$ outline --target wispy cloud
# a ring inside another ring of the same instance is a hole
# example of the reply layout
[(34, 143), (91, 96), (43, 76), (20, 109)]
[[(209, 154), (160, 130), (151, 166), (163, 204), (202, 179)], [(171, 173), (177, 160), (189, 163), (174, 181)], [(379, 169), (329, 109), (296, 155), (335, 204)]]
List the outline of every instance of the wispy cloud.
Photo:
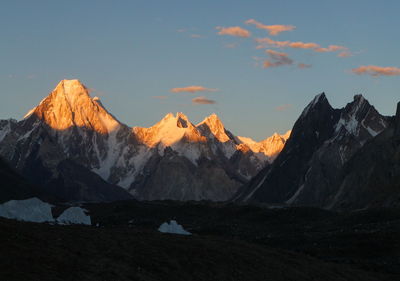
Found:
[(256, 38), (255, 40), (258, 44), (255, 48), (260, 49), (269, 47), (284, 48), (306, 49), (310, 49), (316, 52), (324, 53), (329, 52), (341, 52), (337, 55), (340, 57), (347, 57), (352, 55), (348, 48), (344, 46), (336, 45), (330, 45), (327, 47), (322, 47), (318, 44), (313, 42), (304, 42), (298, 41), (294, 42), (290, 41), (277, 41), (266, 37), (264, 38)]
[(353, 74), (364, 75), (370, 75), (375, 77), (382, 76), (395, 76), (400, 75), (400, 68), (396, 67), (382, 67), (373, 65), (370, 65), (366, 66), (361, 66), (357, 68), (352, 69)]
[(265, 68), (276, 67), (285, 65), (289, 65), (293, 64), (293, 60), (287, 56), (289, 55), (287, 54), (282, 52), (278, 52), (273, 50), (269, 50), (269, 49), (265, 51), (268, 55), (271, 58), (266, 60), (263, 63), (263, 67)]
[(210, 104), (216, 104), (216, 101), (215, 100), (207, 99), (207, 98), (203, 96), (198, 96), (200, 97), (196, 97), (192, 99), (192, 103), (195, 104), (205, 105)]
[(316, 52), (331, 52), (342, 51), (347, 50), (347, 48), (343, 46), (337, 45), (330, 45), (326, 48), (324, 48), (320, 47), (315, 49)]
[(175, 88), (170, 89), (170, 92), (175, 93), (187, 92), (191, 93), (202, 92), (212, 92), (217, 91), (217, 89), (202, 87), (204, 86), (189, 86), (185, 87), (181, 87)]
[(298, 68), (303, 69), (307, 68), (311, 68), (313, 66), (310, 64), (298, 63)]
[(238, 37), (242, 37), (246, 38), (251, 36), (251, 33), (247, 30), (238, 26), (228, 27), (221, 27), (219, 26), (215, 28), (219, 30), (218, 34), (221, 35), (229, 35)]
[(265, 48), (269, 46), (280, 48), (290, 47), (291, 48), (312, 49), (320, 48), (320, 45), (312, 42), (305, 43), (300, 41), (296, 42), (286, 41), (276, 41), (267, 37), (265, 38), (256, 38), (255, 41), (260, 44), (256, 47), (259, 48)]
[(182, 32), (186, 32), (188, 30), (184, 28), (180, 28), (182, 29), (178, 29), (177, 32), (182, 33)]
[(294, 106), (291, 104), (284, 104), (282, 105), (277, 106), (276, 105), (275, 110), (280, 111), (286, 111), (292, 108)]
[(193, 38), (202, 38), (202, 36), (198, 34), (191, 34), (190, 37)]
[(257, 28), (266, 30), (268, 31), (270, 35), (274, 36), (277, 35), (282, 32), (287, 31), (291, 31), (295, 29), (296, 27), (292, 25), (266, 25), (259, 22), (253, 19), (250, 19), (244, 22), (247, 24), (252, 24), (256, 26)]
[(336, 56), (343, 58), (353, 56), (353, 52), (352, 54), (351, 52), (346, 50), (347, 51), (343, 51), (341, 52)]

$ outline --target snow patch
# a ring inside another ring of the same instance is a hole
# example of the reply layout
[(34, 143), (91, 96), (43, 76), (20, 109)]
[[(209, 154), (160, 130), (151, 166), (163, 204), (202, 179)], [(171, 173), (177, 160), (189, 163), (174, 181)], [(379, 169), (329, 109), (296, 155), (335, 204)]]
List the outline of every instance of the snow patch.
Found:
[(191, 235), (191, 233), (187, 231), (180, 225), (174, 220), (171, 220), (170, 223), (166, 222), (162, 223), (158, 229), (158, 231), (164, 233), (168, 233), (184, 235)]
[(54, 222), (51, 209), (52, 205), (44, 202), (37, 198), (31, 198), (24, 200), (12, 200), (7, 202), (0, 205), (0, 217), (8, 218), (9, 219), (14, 219), (22, 221), (36, 222), (40, 223), (45, 222)]
[(62, 224), (68, 225), (69, 224), (78, 224), (91, 225), (91, 217), (88, 215), (86, 215), (85, 210), (79, 207), (71, 207), (67, 209), (57, 218), (57, 223)]

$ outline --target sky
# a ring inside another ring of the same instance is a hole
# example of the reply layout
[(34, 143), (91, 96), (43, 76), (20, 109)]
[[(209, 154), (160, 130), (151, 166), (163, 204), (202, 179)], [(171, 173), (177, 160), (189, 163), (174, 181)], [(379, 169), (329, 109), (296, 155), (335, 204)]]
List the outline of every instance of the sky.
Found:
[(222, 0), (182, 1), (178, 0), (116, 1), (89, 0), (83, 1), (3, 0), (0, 7), (0, 119), (13, 118), (20, 120), (28, 110), (35, 106), (63, 79), (78, 79), (91, 90), (91, 95), (100, 97), (104, 106), (122, 122), (130, 126), (151, 126), (168, 113), (184, 112), (194, 124), (215, 112), (233, 134), (261, 140), (275, 132), (283, 133), (290, 129), (304, 108), (317, 94), (324, 92), (333, 107), (340, 108), (352, 101), (354, 95), (362, 93), (382, 114), (393, 115), (400, 96), (400, 46), (399, 25), (400, 1), (341, 0), (331, 1), (246, 1)]

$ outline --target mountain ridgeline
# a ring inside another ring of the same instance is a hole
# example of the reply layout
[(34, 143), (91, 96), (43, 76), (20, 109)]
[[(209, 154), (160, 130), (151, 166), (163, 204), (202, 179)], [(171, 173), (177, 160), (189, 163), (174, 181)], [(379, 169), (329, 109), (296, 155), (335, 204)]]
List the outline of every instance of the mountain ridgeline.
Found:
[(245, 202), (311, 206), (333, 209), (357, 209), (400, 205), (400, 146), (398, 134), (399, 118), (399, 108), (395, 117), (387, 117), (380, 115), (372, 105), (360, 95), (356, 95), (353, 101), (341, 109), (333, 109), (330, 105), (324, 94), (320, 94), (306, 107), (292, 129), (292, 133), (284, 148), (272, 165), (265, 168), (236, 194), (235, 200)]
[(56, 88), (20, 121), (0, 120), (0, 157), (35, 186), (35, 192), (66, 201), (110, 201), (131, 199), (144, 200), (203, 200), (319, 207), (329, 209), (356, 209), (400, 205), (400, 102), (395, 117), (382, 116), (362, 95), (354, 95), (354, 100), (341, 109), (332, 108), (324, 93), (318, 95), (309, 103), (295, 123), (292, 130), (283, 135), (276, 134), (260, 142), (232, 134), (214, 113), (195, 126), (183, 113), (168, 114), (151, 128), (130, 127), (122, 123), (108, 112), (97, 97), (90, 97), (87, 88), (77, 80), (62, 80)]
[(51, 195), (66, 201), (110, 201), (136, 198), (140, 200), (203, 200), (224, 201), (230, 199), (238, 190), (240, 186), (246, 183), (264, 167), (270, 165), (282, 149), (290, 133), (281, 136), (277, 134), (259, 143), (247, 138), (235, 136), (225, 128), (218, 116), (213, 114), (197, 125), (192, 124), (183, 113), (168, 114), (159, 122), (150, 128), (130, 127), (120, 122), (104, 108), (99, 98), (90, 96), (86, 87), (77, 80), (62, 80), (57, 87), (20, 121), (4, 120), (0, 121), (0, 155), (25, 177)]

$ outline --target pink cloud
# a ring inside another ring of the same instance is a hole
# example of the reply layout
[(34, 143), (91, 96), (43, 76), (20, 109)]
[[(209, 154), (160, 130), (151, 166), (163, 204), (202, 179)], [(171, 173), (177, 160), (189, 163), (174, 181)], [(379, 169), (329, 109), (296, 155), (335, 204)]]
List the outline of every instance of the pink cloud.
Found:
[(264, 69), (265, 68), (276, 67), (285, 65), (289, 65), (293, 64), (293, 60), (290, 58), (289, 58), (287, 54), (282, 52), (278, 52), (273, 50), (266, 50), (265, 52), (269, 55), (270, 59), (265, 60), (263, 64)]
[(361, 66), (357, 68), (351, 69), (354, 74), (362, 75), (367, 74), (365, 75), (370, 75), (375, 77), (380, 76), (395, 76), (400, 75), (400, 68), (396, 67), (383, 67), (371, 65), (367, 65), (369, 66)]
[(209, 99), (207, 99), (207, 98), (203, 96), (198, 96), (200, 97), (196, 97), (192, 99), (192, 103), (195, 104), (199, 104), (203, 105), (210, 104), (215, 104), (216, 102), (216, 101)]
[(297, 68), (303, 69), (307, 68), (311, 68), (313, 66), (310, 64), (299, 63), (297, 66), (299, 67)]
[(279, 41), (273, 40), (267, 37), (265, 38), (256, 38), (255, 40), (259, 45), (255, 46), (258, 49), (266, 48), (268, 46), (279, 48), (285, 48), (306, 49), (310, 49), (316, 52), (335, 52), (342, 51), (337, 55), (340, 57), (347, 57), (351, 55), (351, 54), (347, 47), (342, 46), (338, 45), (330, 45), (326, 48), (320, 46), (319, 44), (311, 42), (303, 42), (299, 41), (295, 42), (289, 41)]
[(170, 92), (175, 93), (187, 92), (191, 93), (202, 92), (213, 92), (218, 90), (216, 89), (208, 88), (201, 86), (186, 86), (188, 87), (172, 88), (170, 91)]
[(264, 45), (267, 45), (280, 48), (288, 47), (292, 48), (311, 49), (320, 48), (320, 45), (310, 42), (311, 43), (306, 43), (298, 41), (299, 42), (283, 41), (276, 41), (269, 38), (255, 38), (256, 42), (260, 44), (257, 48), (263, 48), (267, 47)]
[(342, 51), (347, 50), (347, 48), (343, 46), (335, 45), (330, 45), (326, 48), (321, 48), (323, 47), (317, 48), (314, 50), (317, 52), (331, 52)]
[(250, 19), (244, 22), (247, 24), (254, 24), (257, 28), (262, 29), (264, 29), (268, 31), (270, 35), (274, 36), (277, 35), (282, 32), (287, 31), (291, 31), (295, 29), (296, 27), (292, 25), (266, 25), (259, 22), (253, 19)]
[(343, 51), (341, 52), (336, 56), (343, 58), (348, 57), (349, 57), (353, 55), (350, 51)]
[(277, 106), (276, 105), (275, 110), (280, 111), (285, 111), (290, 109), (294, 106), (291, 104), (284, 104), (282, 105)]
[(218, 34), (221, 35), (229, 35), (233, 36), (242, 37), (246, 38), (251, 36), (251, 33), (247, 30), (238, 26), (234, 26), (232, 27), (217, 27), (215, 28), (219, 30)]

